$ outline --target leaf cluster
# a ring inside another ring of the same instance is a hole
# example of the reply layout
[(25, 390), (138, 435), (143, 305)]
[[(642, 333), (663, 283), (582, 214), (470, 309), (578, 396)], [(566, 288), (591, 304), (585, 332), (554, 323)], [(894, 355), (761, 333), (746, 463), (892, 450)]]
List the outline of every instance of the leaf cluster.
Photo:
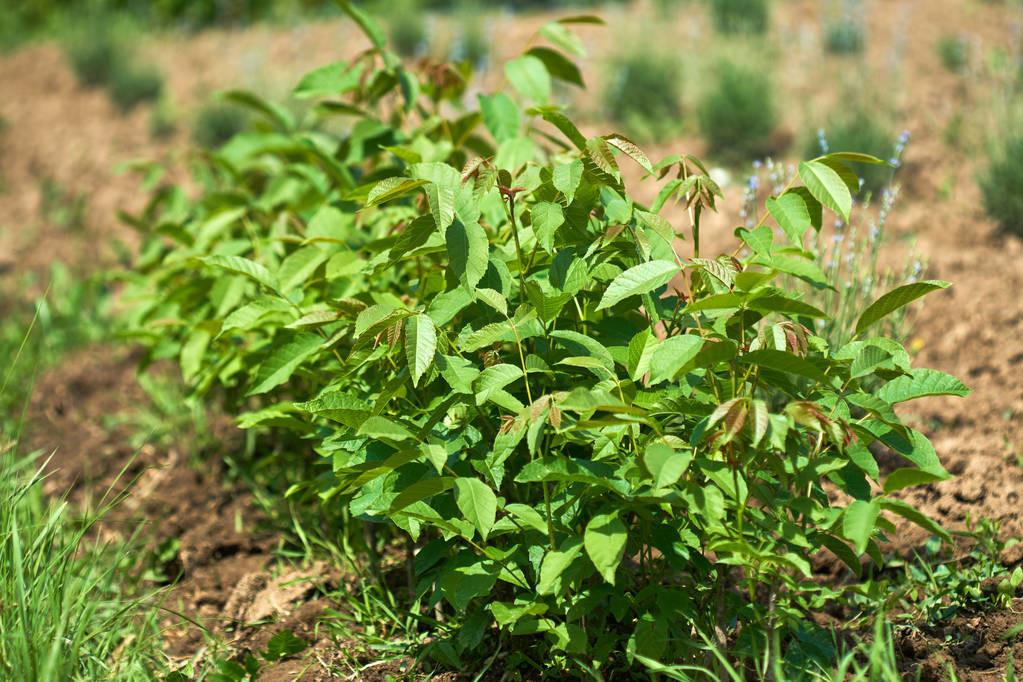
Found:
[[(810, 556), (827, 549), (858, 574), (863, 558), (882, 563), (880, 543), (900, 515), (943, 537), (943, 529), (891, 493), (948, 477), (926, 437), (901, 422), (893, 406), (926, 395), (967, 393), (961, 382), (936, 370), (914, 369), (899, 343), (871, 335), (877, 321), (947, 282), (920, 282), (885, 293), (859, 316), (853, 340), (836, 349), (812, 332), (812, 321), (825, 314), (784, 286), (785, 275), (828, 286), (803, 241), (829, 211), (848, 219), (858, 182), (848, 163), (878, 160), (845, 152), (804, 162), (784, 192), (769, 199), (759, 224), (735, 231), (740, 247), (731, 255), (700, 257), (699, 223), (721, 194), (699, 160), (678, 154), (654, 164), (636, 144), (618, 133), (587, 136), (551, 101), (552, 83), (581, 86), (574, 24), (600, 20), (577, 16), (546, 25), (537, 46), (503, 66), (513, 93), (480, 94), (477, 106), (463, 106), (470, 65), (422, 64), (411, 70), (386, 48), (381, 29), (353, 5), (341, 3), (374, 44), (355, 61), (332, 64), (306, 75), (294, 92), (324, 118), (347, 117), (345, 133), (327, 134), (252, 94), (243, 98), (271, 130), (239, 134), (209, 158), (206, 191), (193, 201), (178, 187), (163, 187), (133, 223), (149, 235), (127, 296), (136, 300), (135, 328), (151, 359), (174, 358), (195, 390), (223, 400), (243, 427), (297, 435), (323, 466), (303, 485), (324, 508), (344, 508), (354, 524), (385, 524), (416, 544), (414, 600), (452, 618), (429, 646), (433, 657), (451, 666), (499, 646), (509, 651), (508, 665), (598, 671), (703, 661), (705, 632), (740, 651), (768, 631), (793, 632), (836, 592), (813, 582)], [(648, 206), (623, 181), (623, 164), (637, 164), (660, 190)], [(870, 448), (882, 444), (899, 455), (904, 465), (883, 474)], [(686, 207), (687, 225), (674, 225), (660, 214), (669, 202)], [(696, 255), (683, 259), (675, 250), (686, 226)]]

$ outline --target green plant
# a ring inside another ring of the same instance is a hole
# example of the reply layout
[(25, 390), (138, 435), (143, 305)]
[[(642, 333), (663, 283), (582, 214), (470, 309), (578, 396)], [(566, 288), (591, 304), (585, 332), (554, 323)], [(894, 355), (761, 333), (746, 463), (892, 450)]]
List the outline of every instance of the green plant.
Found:
[(104, 86), (111, 82), (115, 71), (129, 61), (123, 42), (111, 24), (99, 18), (90, 18), (85, 27), (73, 30), (65, 39), (64, 49), (67, 60), (79, 82), (88, 87)]
[[(821, 229), (825, 206), (848, 221), (856, 182), (847, 162), (878, 162), (867, 156), (831, 154), (803, 163), (753, 226), (736, 231), (742, 245), (731, 255), (701, 256), (700, 224), (721, 193), (698, 160), (676, 154), (654, 165), (635, 143), (617, 133), (586, 137), (551, 100), (552, 79), (576, 82), (572, 62), (559, 50), (528, 52), (504, 65), (510, 87), (536, 121), (526, 126), (521, 105), (507, 93), (480, 95), (480, 111), (462, 111), (467, 78), (455, 67), (412, 70), (386, 48), (380, 29), (355, 6), (341, 2), (375, 46), (352, 63), (330, 65), (305, 76), (294, 95), (329, 100), (323, 111), (361, 118), (338, 136), (310, 132), (275, 105), (247, 96), (271, 132), (250, 135), (204, 161), (205, 193), (191, 202), (180, 189), (163, 188), (135, 222), (151, 229), (126, 298), (137, 301), (134, 325), (151, 358), (175, 358), (195, 392), (218, 397), (243, 426), (290, 443), (263, 456), (285, 456), (303, 443), (322, 457), (315, 474), (291, 486), (289, 498), (344, 512), (339, 542), (359, 542), (362, 527), (377, 528), (376, 541), (413, 545), (411, 589), (404, 602), (417, 627), (431, 628), (420, 654), (450, 668), (481, 670), (500, 655), (503, 667), (612, 677), (622, 671), (703, 670), (712, 680), (755, 658), (783, 668), (796, 651), (813, 657), (806, 615), (842, 594), (812, 580), (808, 556), (827, 547), (858, 573), (862, 554), (884, 563), (878, 541), (900, 515), (947, 539), (946, 531), (891, 493), (947, 477), (925, 436), (901, 423), (891, 406), (923, 395), (967, 393), (961, 382), (936, 370), (912, 369), (902, 345), (872, 333), (885, 317), (947, 282), (917, 282), (884, 294), (858, 316), (852, 341), (836, 348), (811, 330), (823, 313), (785, 285), (785, 275), (826, 287), (827, 278), (801, 246), (805, 232)], [(684, 204), (694, 258), (682, 260), (672, 247), (681, 230), (659, 215), (669, 200)], [(624, 183), (619, 161), (638, 164), (660, 190), (647, 206)], [(882, 476), (868, 446), (878, 440), (906, 458), (905, 466)], [(571, 21), (546, 27), (541, 36), (571, 40)], [(838, 503), (824, 483), (849, 495)]]
[(727, 62), (723, 62), (718, 66), (711, 89), (704, 94), (699, 105), (698, 116), (701, 133), (708, 143), (709, 152), (731, 162), (745, 161), (777, 151), (774, 147), (773, 135), (777, 125), (778, 115), (770, 79), (764, 71)]
[(891, 183), (894, 171), (901, 163), (901, 157), (908, 140), (908, 133), (902, 133), (898, 138), (883, 121), (881, 117), (864, 106), (854, 105), (833, 114), (825, 127), (818, 130), (816, 137), (807, 139), (804, 154), (804, 158), (811, 158), (823, 152), (859, 151), (886, 160), (888, 164), (874, 165), (858, 165), (855, 170), (862, 183), (862, 190), (875, 195)]
[(947, 35), (941, 38), (936, 46), (937, 53), (945, 69), (950, 72), (955, 73), (962, 73), (966, 68), (969, 61), (970, 45), (967, 39), (961, 36)]
[(248, 116), (246, 111), (238, 106), (228, 103), (214, 102), (203, 106), (197, 112), (193, 123), (192, 136), (193, 141), (200, 146), (211, 149), (216, 149), (246, 128)]
[(770, 0), (708, 0), (711, 16), (714, 26), (719, 32), (727, 34), (762, 34), (768, 31), (770, 19)]
[(842, 55), (858, 54), (863, 51), (865, 44), (865, 25), (864, 10), (862, 0), (842, 0), (842, 8), (839, 14), (832, 9), (831, 18), (826, 24), (824, 30), (824, 46), (826, 51), (833, 54)]
[(841, 55), (856, 54), (863, 52), (865, 41), (864, 28), (861, 22), (846, 18), (828, 24), (825, 30), (824, 43), (825, 48), (829, 53)]
[(109, 85), (109, 91), (111, 99), (122, 112), (129, 112), (141, 103), (157, 100), (162, 92), (164, 80), (160, 71), (154, 67), (147, 66), (125, 65), (114, 70)]
[(1000, 230), (1005, 233), (1023, 237), (1023, 194), (1020, 190), (1023, 186), (1023, 135), (1011, 131), (1007, 136), (990, 145), (986, 168), (981, 174), (978, 181), (987, 213), (995, 220)]
[(628, 132), (641, 139), (676, 136), (681, 132), (682, 110), (682, 66), (673, 58), (661, 53), (644, 50), (634, 50), (614, 57), (607, 70), (609, 76), (602, 96), (605, 113), (609, 119), (625, 127)]

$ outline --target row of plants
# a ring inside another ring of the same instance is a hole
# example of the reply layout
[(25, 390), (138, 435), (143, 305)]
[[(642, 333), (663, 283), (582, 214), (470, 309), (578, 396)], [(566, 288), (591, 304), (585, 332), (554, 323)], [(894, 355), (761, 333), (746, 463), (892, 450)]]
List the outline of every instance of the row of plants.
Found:
[[(808, 301), (803, 289), (832, 287), (807, 244), (830, 213), (847, 222), (861, 184), (852, 166), (884, 163), (868, 155), (836, 151), (806, 160), (736, 236), (734, 253), (701, 255), (701, 218), (715, 208), (721, 192), (697, 158), (677, 154), (653, 163), (634, 142), (617, 133), (586, 137), (553, 102), (553, 82), (580, 86), (573, 25), (601, 20), (581, 15), (547, 25), (531, 49), (503, 66), (513, 93), (479, 94), (477, 107), (464, 107), (470, 64), (404, 64), (385, 44), (384, 32), (354, 4), (339, 3), (374, 46), (355, 60), (328, 65), (303, 77), (293, 95), (313, 102), (322, 122), (344, 117), (344, 127), (300, 123), (286, 109), (251, 94), (233, 96), (263, 119), (262, 129), (237, 135), (207, 158), (198, 178), (206, 190), (193, 200), (179, 187), (163, 186), (133, 222), (147, 237), (135, 272), (127, 277), (135, 336), (148, 347), (148, 361), (174, 359), (194, 391), (238, 414), (238, 424), (259, 434), (262, 456), (288, 463), (285, 495), (296, 505), (316, 508), (339, 538), (372, 556), (388, 546), (411, 547), (414, 581), (403, 603), (432, 633), (424, 652), (446, 667), (475, 667), (500, 653), (509, 667), (605, 676), (631, 667), (683, 679), (694, 672), (720, 678), (734, 661), (769, 670), (809, 664), (808, 614), (845, 600), (858, 584), (828, 585), (815, 580), (808, 556), (830, 551), (856, 576), (884, 563), (883, 542), (900, 516), (945, 539), (946, 531), (899, 498), (899, 490), (948, 478), (926, 436), (900, 422), (894, 406), (926, 395), (966, 395), (965, 385), (940, 371), (914, 368), (899, 341), (875, 335), (884, 319), (947, 282), (917, 281), (897, 286), (858, 311), (847, 339), (833, 344), (815, 330), (828, 314)], [(620, 163), (637, 163), (660, 191), (647, 205), (623, 181)], [(871, 449), (894, 451), (903, 465), (882, 470)], [(669, 202), (685, 208), (685, 229), (660, 215)], [(693, 256), (683, 259), (675, 249), (685, 231)]]

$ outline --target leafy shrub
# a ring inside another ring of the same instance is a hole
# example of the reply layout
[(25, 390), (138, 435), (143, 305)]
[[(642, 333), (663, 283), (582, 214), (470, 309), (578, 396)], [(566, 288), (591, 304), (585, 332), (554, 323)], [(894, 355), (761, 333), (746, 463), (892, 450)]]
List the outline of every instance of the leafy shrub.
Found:
[(862, 179), (864, 191), (876, 194), (891, 182), (893, 170), (891, 162), (901, 163), (900, 158), (909, 137), (905, 133), (898, 139), (881, 121), (878, 115), (861, 106), (857, 106), (835, 115), (826, 127), (819, 131), (817, 137), (807, 141), (804, 153), (806, 158), (813, 158), (823, 153), (857, 151), (875, 156), (890, 162), (884, 165), (856, 165), (856, 174)]
[(727, 34), (765, 34), (769, 28), (770, 12), (769, 0), (708, 0), (713, 24), (719, 32)]
[(751, 159), (777, 150), (772, 149), (772, 137), (776, 127), (778, 115), (773, 95), (773, 89), (768, 75), (759, 70), (725, 62), (718, 67), (712, 87), (703, 97), (699, 106), (698, 115), (701, 132), (708, 144), (710, 152), (732, 162)]
[[(808, 555), (827, 547), (858, 573), (862, 553), (883, 562), (877, 539), (893, 525), (882, 513), (904, 516), (947, 538), (945, 532), (890, 492), (947, 477), (924, 435), (900, 424), (891, 404), (932, 393), (965, 394), (963, 384), (939, 371), (912, 369), (901, 345), (871, 334), (878, 321), (945, 282), (920, 282), (882, 296), (858, 317), (855, 340), (835, 349), (806, 326), (824, 314), (781, 285), (785, 274), (823, 286), (826, 277), (800, 247), (804, 232), (821, 228), (824, 205), (848, 220), (853, 200), (846, 154), (805, 162), (759, 224), (738, 231), (746, 256), (700, 257), (700, 221), (721, 194), (698, 160), (674, 155), (654, 165), (636, 145), (618, 134), (587, 137), (550, 101), (552, 78), (574, 78), (567, 57), (523, 55), (504, 65), (509, 84), (543, 124), (525, 126), (522, 107), (505, 92), (480, 96), (481, 112), (460, 110), (467, 82), (438, 67), (413, 73), (385, 48), (379, 29), (355, 7), (343, 3), (376, 46), (355, 64), (327, 66), (306, 76), (294, 94), (344, 103), (324, 110), (365, 116), (337, 137), (308, 131), (253, 95), (248, 100), (272, 132), (251, 134), (205, 162), (206, 193), (193, 202), (179, 188), (163, 188), (135, 222), (152, 230), (133, 279), (137, 331), (153, 358), (175, 358), (196, 392), (219, 396), (246, 427), (296, 435), (322, 457), (317, 474), (295, 485), (291, 499), (326, 500), (325, 510), (343, 506), (352, 524), (372, 524), (406, 534), (415, 544), (415, 603), (445, 617), (425, 653), (448, 666), (503, 650), (508, 670), (542, 662), (547, 670), (616, 672), (677, 664), (722, 670), (706, 654), (707, 641), (721, 642), (736, 658), (764, 650), (773, 637), (797, 652), (807, 610), (839, 595), (812, 581)], [(689, 234), (697, 257), (683, 262), (672, 248), (677, 233), (658, 212), (675, 199), (690, 208)], [(650, 206), (637, 202), (623, 182), (619, 162), (642, 166), (662, 188)], [(867, 446), (879, 439), (906, 457), (906, 466), (882, 477)], [(827, 480), (850, 497), (838, 503), (823, 484)], [(401, 114), (415, 109), (446, 113), (427, 119)]]
[(195, 143), (202, 147), (213, 149), (218, 148), (237, 134), (246, 128), (248, 118), (247, 113), (236, 105), (219, 102), (215, 102), (202, 106), (198, 111), (193, 124), (192, 136)]
[(1023, 237), (1023, 134), (1013, 132), (990, 147), (987, 167), (980, 177), (979, 183), (986, 211), (996, 222), (1003, 232)]
[(862, 23), (849, 19), (845, 19), (828, 24), (826, 28), (824, 42), (825, 48), (829, 53), (842, 55), (857, 54), (863, 51), (865, 43), (865, 33)]
[(625, 127), (631, 134), (644, 139), (678, 135), (681, 130), (682, 110), (682, 66), (673, 58), (656, 52), (643, 50), (624, 53), (614, 58), (608, 68), (609, 78), (603, 94), (604, 109), (609, 119)]
[(99, 19), (90, 19), (87, 27), (73, 31), (65, 40), (64, 50), (69, 64), (79, 82), (88, 87), (105, 86), (111, 82), (117, 70), (124, 67), (128, 60), (128, 55), (121, 40), (107, 23)]
[(131, 110), (141, 103), (153, 101), (158, 99), (163, 89), (164, 79), (160, 71), (154, 67), (125, 64), (114, 69), (109, 85), (109, 91), (111, 99), (120, 110), (126, 112)]
[(969, 59), (969, 43), (963, 36), (943, 36), (939, 41), (937, 45), (937, 52), (945, 69), (953, 73), (960, 73), (965, 70)]

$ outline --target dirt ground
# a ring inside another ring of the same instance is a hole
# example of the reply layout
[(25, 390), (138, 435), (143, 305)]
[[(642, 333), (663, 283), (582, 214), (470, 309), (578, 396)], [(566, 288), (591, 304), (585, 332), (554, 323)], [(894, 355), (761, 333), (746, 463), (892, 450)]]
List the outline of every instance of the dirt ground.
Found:
[[(840, 95), (829, 81), (888, 90), (899, 126), (914, 133), (901, 177), (904, 190), (890, 222), (896, 234), (912, 234), (929, 265), (928, 277), (952, 281), (953, 288), (929, 298), (915, 320), (916, 365), (937, 368), (961, 377), (974, 391), (967, 399), (934, 398), (909, 406), (908, 418), (931, 437), (953, 480), (910, 491), (907, 498), (950, 528), (963, 528), (985, 516), (1000, 521), (1003, 536), (1023, 538), (1023, 243), (998, 233), (983, 211), (975, 182), (991, 108), (984, 85), (942, 70), (934, 45), (942, 35), (963, 35), (983, 54), (1019, 41), (1022, 15), (1006, 6), (974, 0), (877, 0), (869, 3), (867, 65), (853, 68), (840, 58), (823, 58), (819, 43), (821, 2), (794, 0), (777, 4), (774, 52), (790, 106), (783, 125), (791, 131), (804, 127)], [(168, 76), (167, 88), (183, 120), (171, 139), (152, 141), (146, 107), (120, 116), (102, 92), (78, 86), (56, 45), (43, 42), (0, 57), (0, 290), (9, 291), (14, 281), (59, 260), (82, 272), (117, 263), (134, 246), (136, 236), (116, 219), (118, 209), (137, 210), (143, 200), (137, 177), (117, 169), (134, 159), (163, 159), (179, 170), (188, 163), (188, 115), (211, 90), (240, 85), (279, 95), (305, 71), (356, 51), (363, 44), (346, 22), (331, 21), (296, 27), (257, 27), (243, 31), (212, 31), (193, 37), (159, 36), (143, 48)], [(316, 627), (325, 587), (336, 586), (340, 576), (320, 565), (294, 573), (273, 561), (276, 538), (262, 530), (252, 497), (225, 484), (218, 466), (191, 467), (189, 453), (146, 446), (136, 453), (122, 430), (106, 431), (102, 418), (144, 399), (135, 382), (133, 357), (92, 350), (75, 355), (40, 379), (33, 405), (33, 444), (55, 451), (53, 491), (73, 488), (82, 499), (106, 488), (129, 461), (125, 479), (138, 479), (119, 519), (146, 518), (157, 540), (180, 537), (179, 566), (183, 578), (168, 594), (167, 607), (203, 621), (241, 647), (257, 650), (279, 629), (292, 629), (312, 644), (306, 655), (282, 665), (280, 679), (316, 679), (316, 658), (342, 656)], [(965, 680), (997, 680), (1011, 655), (1023, 669), (1023, 645), (1000, 639), (1021, 617), (1008, 613), (953, 622), (949, 630), (902, 643), (904, 656), (941, 680), (944, 660), (934, 654), (936, 644), (949, 638), (962, 644), (947, 652)], [(600, 57), (624, 48), (634, 33), (586, 28), (592, 56), (583, 73), (596, 90), (601, 86)], [(512, 18), (501, 14), (488, 29), (501, 36), (497, 59), (514, 54), (547, 17)], [(720, 215), (705, 232), (712, 248), (731, 249), (731, 225), (736, 223), (741, 187), (731, 187)], [(657, 30), (687, 50), (707, 33), (705, 20), (684, 15)], [(169, 652), (187, 658), (205, 646), (200, 629), (185, 627), (168, 638)], [(677, 141), (647, 146), (651, 157), (682, 150), (700, 152), (702, 146), (685, 123)], [(926, 538), (908, 526), (894, 539), (896, 549), (910, 552)], [(83, 197), (81, 220), (65, 220), (52, 207), (73, 203), (74, 197)], [(1009, 565), (1023, 564), (1023, 544), (1016, 544), (1002, 558)], [(592, 98), (580, 100), (595, 130), (599, 128)], [(609, 9), (610, 23), (630, 19), (623, 9)], [(958, 116), (965, 116), (960, 134), (947, 134)], [(251, 628), (237, 624), (265, 620), (271, 625)]]

